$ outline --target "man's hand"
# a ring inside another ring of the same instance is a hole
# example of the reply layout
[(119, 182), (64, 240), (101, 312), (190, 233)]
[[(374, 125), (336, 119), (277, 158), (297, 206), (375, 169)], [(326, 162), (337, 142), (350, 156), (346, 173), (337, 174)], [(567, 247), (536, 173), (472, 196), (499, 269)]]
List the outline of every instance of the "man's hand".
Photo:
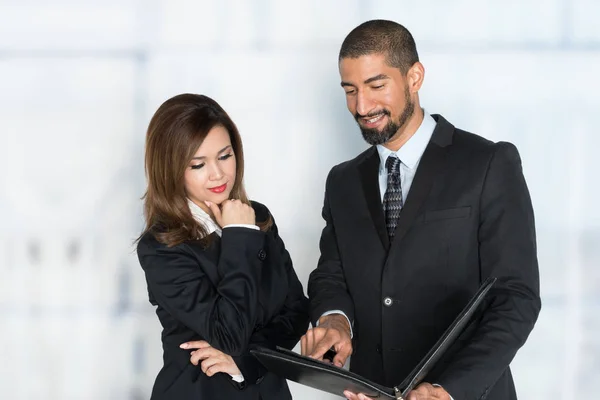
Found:
[(332, 346), (337, 354), (333, 359), (333, 364), (339, 367), (343, 367), (347, 359), (352, 353), (352, 346), (350, 334), (350, 328), (347, 318), (340, 314), (330, 314), (320, 318), (318, 326), (307, 331), (305, 335), (301, 337), (301, 354), (314, 358), (318, 360), (322, 360), (324, 355)]
[[(437, 387), (432, 385), (428, 383), (420, 383), (414, 390), (410, 391), (406, 400), (450, 400), (451, 398), (449, 394), (441, 387)], [(347, 399), (352, 400), (373, 400), (369, 397), (368, 397), (361, 393), (360, 394), (356, 394), (348, 391), (344, 391), (344, 395)]]
[(407, 395), (407, 400), (450, 400), (451, 398), (449, 394), (441, 387), (432, 385), (424, 382), (420, 384)]
[(231, 356), (228, 355), (210, 346), (208, 342), (202, 340), (200, 341), (193, 341), (184, 343), (179, 347), (186, 349), (199, 349), (191, 352), (190, 361), (193, 365), (197, 365), (201, 362), (201, 370), (209, 377), (219, 372), (226, 373), (230, 375), (241, 375), (241, 373)]
[(368, 397), (365, 395), (361, 393), (360, 394), (356, 394), (348, 391), (344, 391), (344, 395), (347, 399), (352, 400), (372, 400), (372, 398)]

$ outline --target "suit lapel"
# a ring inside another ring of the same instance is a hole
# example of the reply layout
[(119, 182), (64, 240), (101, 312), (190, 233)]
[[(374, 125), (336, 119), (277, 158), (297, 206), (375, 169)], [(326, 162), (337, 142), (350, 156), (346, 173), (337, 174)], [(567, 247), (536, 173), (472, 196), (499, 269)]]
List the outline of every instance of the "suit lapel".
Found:
[(365, 197), (370, 214), (386, 252), (389, 248), (389, 240), (386, 229), (382, 203), (381, 200), (378, 175), (380, 162), (378, 153), (376, 147), (372, 147), (371, 151), (368, 153), (363, 161), (358, 167), (364, 195)]
[(445, 159), (446, 146), (451, 145), (454, 126), (439, 115), (432, 115), (437, 122), (437, 124), (431, 139), (426, 148), (420, 161), (404, 207), (399, 217), (398, 223), (392, 243), (397, 243), (401, 241), (418, 215), (421, 208), (429, 194), (432, 183), (443, 163)]
[[(398, 243), (405, 235), (417, 216), (428, 195), (434, 179), (437, 175), (445, 160), (446, 147), (451, 144), (455, 127), (441, 116), (435, 114), (431, 116), (436, 120), (437, 124), (431, 139), (422, 156), (404, 207), (400, 215), (393, 242)], [(380, 164), (379, 156), (376, 147), (372, 147), (358, 167), (363, 191), (369, 211), (377, 232), (386, 251), (390, 250), (390, 244), (386, 229), (385, 220), (380, 194), (379, 181), (378, 177)]]

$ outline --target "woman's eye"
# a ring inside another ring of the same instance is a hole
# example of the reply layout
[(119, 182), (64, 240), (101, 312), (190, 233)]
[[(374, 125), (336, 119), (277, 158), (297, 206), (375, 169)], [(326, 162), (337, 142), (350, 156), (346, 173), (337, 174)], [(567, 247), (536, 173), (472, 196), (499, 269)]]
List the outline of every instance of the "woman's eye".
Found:
[(225, 155), (224, 155), (220, 157), (219, 156), (219, 160), (225, 160), (229, 158), (234, 154), (230, 153)]
[(193, 165), (192, 164), (191, 169), (199, 169), (203, 167), (204, 167), (205, 164), (203, 163), (199, 164)]

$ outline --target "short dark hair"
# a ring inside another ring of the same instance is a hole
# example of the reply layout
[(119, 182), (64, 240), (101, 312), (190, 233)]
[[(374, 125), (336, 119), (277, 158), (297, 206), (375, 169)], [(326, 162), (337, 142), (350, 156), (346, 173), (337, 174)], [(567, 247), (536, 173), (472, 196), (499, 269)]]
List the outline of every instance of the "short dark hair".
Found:
[(402, 73), (406, 74), (411, 67), (419, 60), (415, 42), (410, 32), (403, 26), (395, 22), (387, 20), (371, 20), (361, 24), (355, 28), (347, 35), (342, 44), (339, 55), (338, 62), (345, 58), (355, 58), (376, 53), (385, 54), (387, 63), (393, 67), (399, 68)]

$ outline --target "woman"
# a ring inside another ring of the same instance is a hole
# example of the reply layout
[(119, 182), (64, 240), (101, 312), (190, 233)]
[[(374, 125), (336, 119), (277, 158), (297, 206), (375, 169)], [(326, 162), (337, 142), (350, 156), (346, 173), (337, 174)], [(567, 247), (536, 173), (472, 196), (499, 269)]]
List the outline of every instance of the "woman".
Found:
[(203, 95), (183, 94), (169, 99), (158, 108), (149, 125), (146, 140), (145, 166), (148, 184), (144, 199), (146, 227), (138, 242), (137, 253), (147, 281), (150, 303), (158, 307), (156, 311), (163, 328), (162, 336), (164, 365), (157, 377), (152, 392), (152, 399), (291, 399), (286, 381), (265, 370), (248, 351), (253, 345), (293, 348), (308, 326), (308, 302), (269, 210), (262, 204), (248, 201), (243, 184), (243, 161), (242, 144), (237, 128), (226, 112), (213, 100)]

